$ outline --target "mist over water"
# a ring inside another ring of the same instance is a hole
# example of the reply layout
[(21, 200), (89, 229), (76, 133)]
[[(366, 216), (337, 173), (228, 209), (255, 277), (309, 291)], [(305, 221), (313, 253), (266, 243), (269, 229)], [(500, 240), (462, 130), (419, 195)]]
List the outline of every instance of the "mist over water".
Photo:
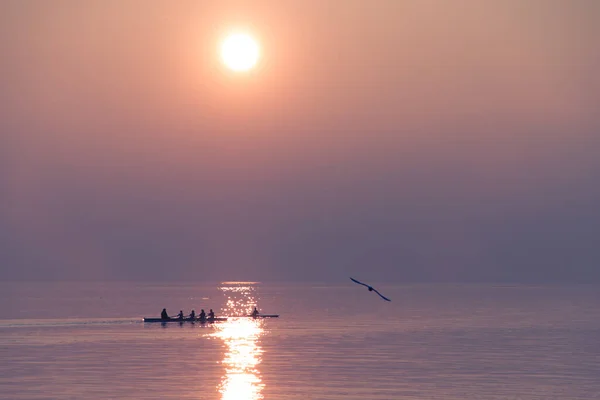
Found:
[[(600, 0), (377, 0), (262, 1), (160, 0), (130, 1), (0, 0), (0, 398), (15, 400), (66, 399), (162, 399), (255, 400), (326, 399), (563, 400), (600, 398), (600, 245), (600, 113)], [(259, 62), (251, 72), (237, 75), (223, 66), (218, 46), (230, 31), (246, 31), (260, 46)], [(141, 317), (157, 317), (164, 307), (171, 314), (212, 309), (229, 320), (213, 324), (144, 324)], [(347, 279), (347, 275), (366, 280), (393, 300), (388, 303)], [(282, 317), (265, 320), (244, 317), (255, 307)], [(465, 284), (474, 282), (501, 282), (505, 285)]]
[[(111, 284), (0, 284), (0, 301), (6, 305), (0, 313), (0, 345), (3, 361), (0, 365), (0, 398), (13, 399), (81, 398), (249, 400), (266, 399), (521, 399), (600, 399), (600, 344), (600, 299), (597, 287), (590, 285), (438, 285), (376, 285), (392, 302), (383, 302), (374, 294), (350, 282), (346, 285), (230, 283), (209, 285)], [(244, 315), (256, 305), (262, 313), (279, 313), (279, 319), (230, 318), (227, 322), (212, 325), (192, 324), (146, 324), (140, 321), (143, 316), (157, 316), (164, 306), (172, 313), (213, 308), (219, 316)]]

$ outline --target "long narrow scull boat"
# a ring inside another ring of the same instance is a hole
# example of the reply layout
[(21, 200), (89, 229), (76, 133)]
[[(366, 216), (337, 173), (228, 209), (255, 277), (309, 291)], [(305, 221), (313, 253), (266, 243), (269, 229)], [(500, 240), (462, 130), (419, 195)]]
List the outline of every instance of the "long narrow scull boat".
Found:
[[(189, 318), (180, 319), (178, 318), (171, 318), (167, 319), (148, 317), (143, 318), (143, 322), (156, 323), (158, 322), (163, 323), (170, 323), (177, 322), (181, 323), (186, 322), (208, 323), (223, 322), (229, 319), (226, 317), (219, 317), (202, 319), (198, 318), (193, 319)], [(277, 314), (261, 314), (254, 316), (248, 315), (244, 317), (257, 319), (272, 318), (277, 318), (280, 316)]]
[(179, 323), (187, 322), (210, 323), (227, 321), (227, 317), (223, 317), (207, 318), (203, 319), (197, 318), (194, 319), (190, 318), (178, 319), (180, 318), (171, 318), (167, 319), (147, 317), (142, 319), (145, 322), (158, 322), (162, 323), (181, 322)]
[(246, 317), (253, 318), (277, 318), (280, 316), (276, 314), (259, 314), (255, 316), (253, 315), (249, 315)]

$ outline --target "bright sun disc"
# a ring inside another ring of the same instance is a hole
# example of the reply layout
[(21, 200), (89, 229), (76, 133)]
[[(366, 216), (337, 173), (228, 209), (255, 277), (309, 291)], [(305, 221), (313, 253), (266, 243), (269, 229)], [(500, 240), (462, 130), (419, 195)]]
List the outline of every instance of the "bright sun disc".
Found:
[(245, 34), (233, 34), (225, 39), (221, 48), (221, 54), (223, 61), (227, 67), (235, 71), (246, 71), (252, 68), (257, 63), (259, 55), (259, 48), (257, 43), (249, 36)]

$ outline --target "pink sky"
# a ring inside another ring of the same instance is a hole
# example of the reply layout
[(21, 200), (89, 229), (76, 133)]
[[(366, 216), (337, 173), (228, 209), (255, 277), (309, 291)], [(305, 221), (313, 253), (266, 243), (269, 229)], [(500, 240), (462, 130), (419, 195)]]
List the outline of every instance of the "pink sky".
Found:
[[(600, 259), (594, 240), (600, 233), (600, 216), (595, 207), (600, 199), (600, 120), (597, 109), (600, 102), (600, 3), (595, 1), (507, 0), (250, 1), (58, 1), (10, 0), (0, 3), (0, 278), (15, 279), (41, 277), (112, 278), (251, 279), (331, 279), (368, 267), (378, 279), (514, 280), (599, 278), (593, 267)], [(259, 66), (249, 74), (232, 74), (221, 65), (217, 49), (222, 36), (231, 29), (246, 29), (261, 43), (262, 57)]]

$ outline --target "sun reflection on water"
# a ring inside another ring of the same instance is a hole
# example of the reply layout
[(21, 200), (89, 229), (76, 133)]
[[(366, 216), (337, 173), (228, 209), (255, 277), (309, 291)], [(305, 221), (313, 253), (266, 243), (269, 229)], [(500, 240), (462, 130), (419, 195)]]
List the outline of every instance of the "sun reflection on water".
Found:
[(228, 283), (220, 287), (227, 299), (222, 315), (237, 316), (215, 326), (215, 337), (223, 340), (226, 346), (226, 351), (222, 362), (225, 368), (225, 374), (219, 387), (222, 400), (256, 400), (264, 398), (261, 393), (264, 386), (261, 381), (259, 367), (261, 361), (262, 349), (257, 341), (263, 333), (262, 321), (243, 317), (251, 312), (257, 301), (254, 293), (256, 288), (248, 283), (240, 284)]

